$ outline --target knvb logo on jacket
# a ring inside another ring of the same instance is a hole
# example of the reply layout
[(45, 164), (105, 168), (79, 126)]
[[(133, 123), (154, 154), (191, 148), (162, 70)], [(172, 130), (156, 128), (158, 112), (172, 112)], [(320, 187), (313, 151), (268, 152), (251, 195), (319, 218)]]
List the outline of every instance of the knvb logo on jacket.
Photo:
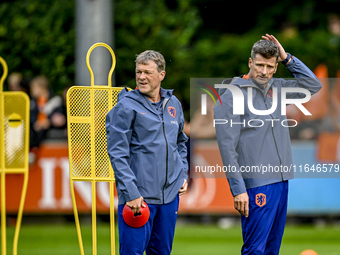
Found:
[(176, 109), (174, 107), (170, 106), (168, 106), (168, 111), (170, 115), (174, 118), (176, 117)]
[(272, 89), (269, 89), (267, 93), (267, 95), (269, 98), (273, 98), (273, 94)]
[(207, 88), (205, 88), (197, 87), (207, 93), (206, 94), (201, 94), (201, 114), (203, 115), (207, 115), (207, 99), (207, 94), (212, 98), (212, 101), (213, 99), (215, 106), (217, 102), (216, 102), (215, 98), (212, 93), (207, 89), (209, 89), (216, 95), (221, 105), (222, 105), (222, 102), (220, 97), (214, 88), (209, 85), (202, 82), (196, 82), (203, 85)]

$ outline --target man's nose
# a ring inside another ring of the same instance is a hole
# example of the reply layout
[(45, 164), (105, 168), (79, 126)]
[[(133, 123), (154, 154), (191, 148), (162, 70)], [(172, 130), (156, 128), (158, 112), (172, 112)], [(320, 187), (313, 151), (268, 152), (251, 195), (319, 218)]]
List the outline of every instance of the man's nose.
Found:
[(262, 69), (262, 74), (267, 74), (267, 67), (265, 65)]
[(144, 79), (145, 77), (145, 73), (143, 72), (142, 71), (139, 77), (139, 79)]

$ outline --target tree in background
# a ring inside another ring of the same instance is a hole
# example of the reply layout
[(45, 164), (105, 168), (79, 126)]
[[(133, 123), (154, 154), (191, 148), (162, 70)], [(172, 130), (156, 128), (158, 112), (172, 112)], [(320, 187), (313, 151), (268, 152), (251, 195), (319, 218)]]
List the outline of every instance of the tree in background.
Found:
[[(230, 77), (243, 74), (248, 71), (247, 60), (250, 55), (249, 50), (254, 42), (260, 39), (263, 34), (268, 33), (275, 34), (287, 51), (299, 57), (313, 70), (319, 63), (326, 63), (330, 77), (335, 77), (340, 65), (340, 34), (336, 34), (330, 27), (331, 21), (338, 19), (339, 1), (289, 0), (277, 2), (265, 0), (259, 5), (257, 1), (248, 3), (237, 1), (232, 3), (222, 0), (115, 0), (114, 4), (115, 44), (115, 52), (117, 59), (115, 74), (117, 86), (125, 86), (135, 87), (134, 74), (135, 65), (134, 63), (135, 55), (147, 49), (153, 49), (161, 52), (166, 57), (168, 74), (162, 85), (166, 88), (173, 88), (185, 107), (189, 107), (189, 91), (190, 77)], [(75, 50), (74, 1), (16, 0), (14, 1), (3, 1), (0, 5), (0, 55), (8, 62), (9, 72), (20, 72), (27, 77), (43, 74), (50, 78), (53, 89), (58, 92), (66, 86), (74, 84), (74, 60)], [(291, 77), (285, 68), (279, 68), (277, 76)]]
[(65, 87), (73, 84), (74, 74), (74, 48), (75, 42), (74, 19), (74, 2), (65, 0), (53, 1), (48, 1), (36, 0), (34, 1), (8, 1), (0, 4), (0, 54), (7, 62), (9, 69), (9, 73), (14, 72), (21, 72), (26, 77), (31, 78), (37, 75), (44, 74), (50, 79), (52, 87), (55, 91), (61, 91)]
[(156, 0), (143, 0), (137, 2), (133, 0), (115, 0), (115, 48), (117, 59), (116, 79), (118, 86), (125, 85), (135, 86), (134, 77), (135, 65), (134, 60), (136, 55), (147, 49), (152, 49), (161, 52), (165, 58), (167, 66), (166, 70), (168, 74), (162, 84), (167, 88), (172, 88), (181, 101), (188, 102), (190, 94), (189, 91), (190, 75), (189, 77), (190, 70), (195, 69), (195, 64), (191, 59), (191, 54), (194, 43), (194, 37), (198, 30), (201, 23), (198, 10), (190, 0), (174, 1)]

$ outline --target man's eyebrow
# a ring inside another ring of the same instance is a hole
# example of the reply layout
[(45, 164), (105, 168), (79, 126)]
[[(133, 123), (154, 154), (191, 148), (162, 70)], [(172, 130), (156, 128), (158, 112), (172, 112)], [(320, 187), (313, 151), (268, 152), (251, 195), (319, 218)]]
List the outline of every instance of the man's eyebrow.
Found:
[(275, 67), (275, 65), (267, 64), (260, 62), (254, 64), (259, 65), (266, 65), (270, 67)]
[(136, 71), (153, 71), (153, 69), (140, 69), (136, 68)]

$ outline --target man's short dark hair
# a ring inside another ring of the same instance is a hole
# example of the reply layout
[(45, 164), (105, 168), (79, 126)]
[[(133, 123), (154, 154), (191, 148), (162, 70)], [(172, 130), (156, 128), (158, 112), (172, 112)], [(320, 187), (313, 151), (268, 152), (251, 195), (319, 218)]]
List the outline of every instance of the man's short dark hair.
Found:
[(258, 54), (259, 54), (265, 58), (270, 59), (268, 58), (276, 57), (276, 61), (278, 60), (279, 54), (279, 50), (277, 46), (274, 42), (267, 40), (260, 40), (253, 45), (251, 52), (251, 58), (254, 59), (257, 53)]

